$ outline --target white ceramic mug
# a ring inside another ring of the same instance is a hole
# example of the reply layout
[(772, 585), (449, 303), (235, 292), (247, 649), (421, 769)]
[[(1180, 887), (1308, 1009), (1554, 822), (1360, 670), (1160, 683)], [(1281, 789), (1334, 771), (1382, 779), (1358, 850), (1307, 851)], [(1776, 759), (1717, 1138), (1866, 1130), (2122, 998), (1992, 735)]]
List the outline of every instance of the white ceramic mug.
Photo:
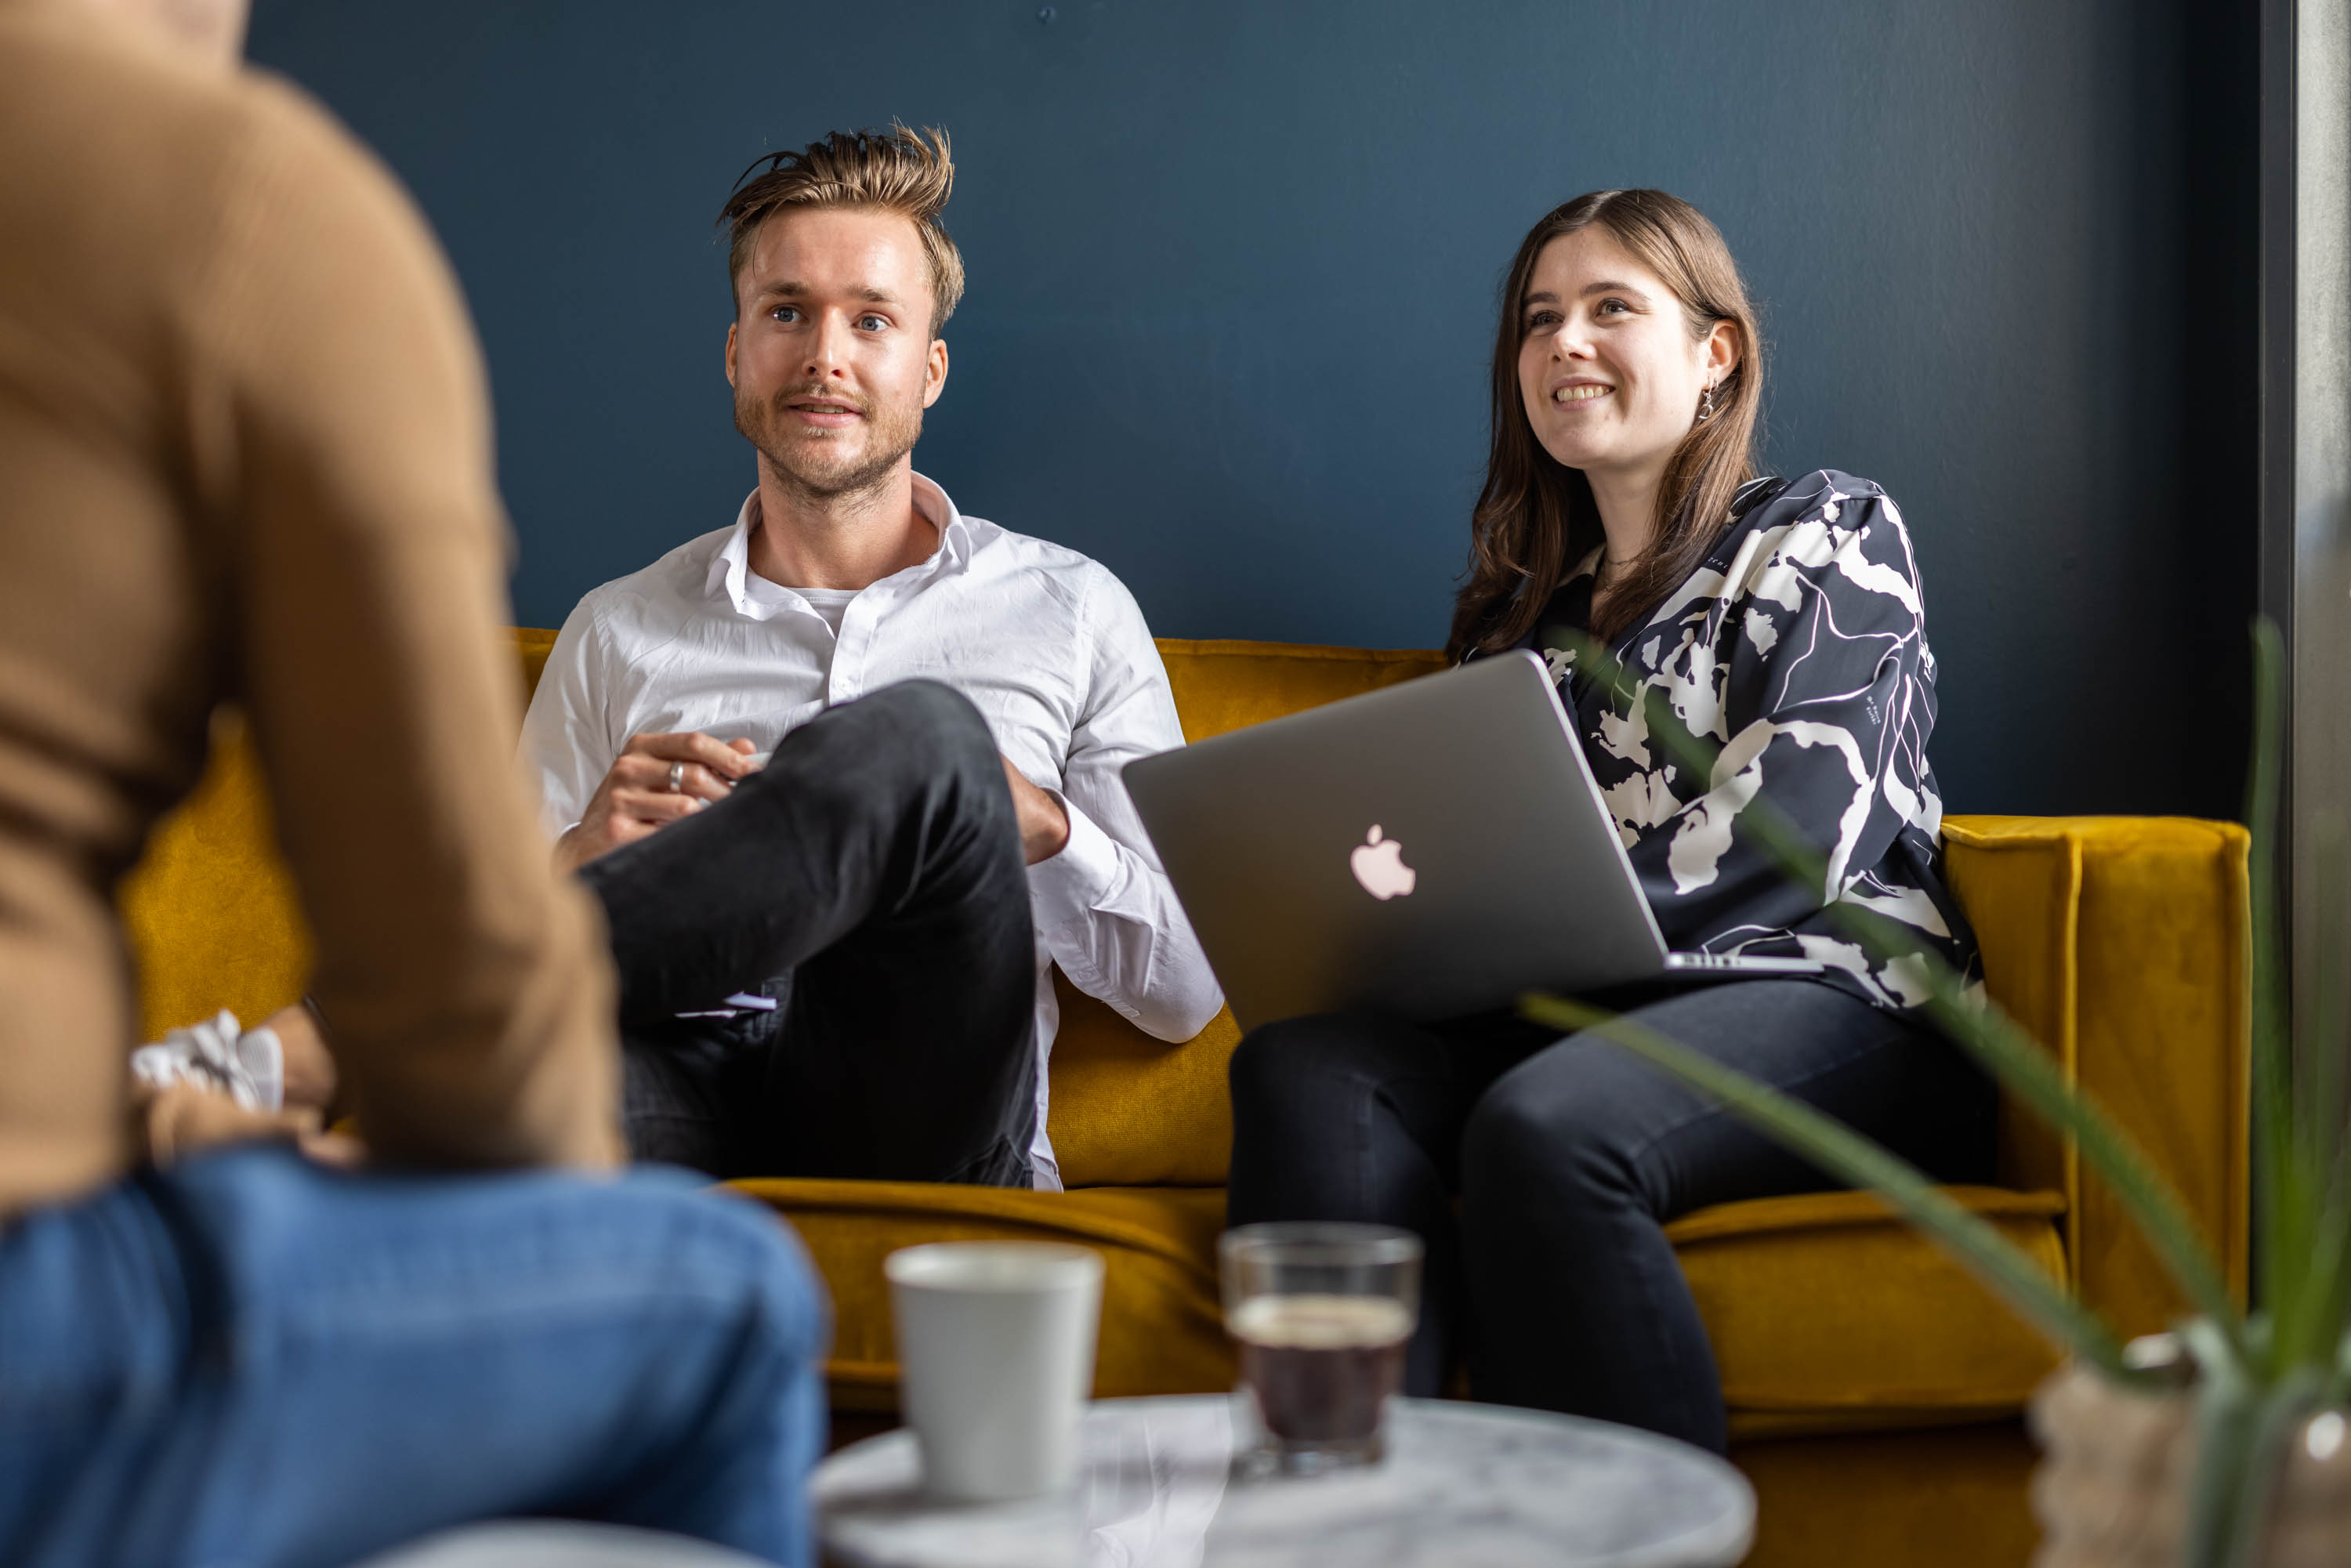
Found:
[(1003, 1500), (1047, 1494), (1071, 1483), (1075, 1470), (1077, 1429), (1092, 1382), (1103, 1266), (1100, 1253), (1077, 1246), (1026, 1242), (944, 1242), (903, 1249), (886, 1258), (902, 1379), (900, 1402), (921, 1451), (926, 1489), (935, 1498), (963, 1501)]

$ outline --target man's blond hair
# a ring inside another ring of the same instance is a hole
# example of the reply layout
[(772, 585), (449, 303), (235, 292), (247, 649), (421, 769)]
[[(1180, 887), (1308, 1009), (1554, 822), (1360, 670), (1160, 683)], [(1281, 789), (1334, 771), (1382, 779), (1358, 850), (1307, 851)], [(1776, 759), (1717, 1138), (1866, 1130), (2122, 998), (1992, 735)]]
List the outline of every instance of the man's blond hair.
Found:
[(935, 338), (958, 303), (964, 289), (963, 261), (939, 217), (951, 193), (954, 175), (948, 135), (937, 127), (916, 131), (894, 121), (888, 131), (833, 132), (799, 151), (776, 152), (753, 161), (723, 208), (717, 222), (730, 225), (730, 282), (737, 291), (759, 228), (768, 219), (790, 208), (832, 208), (884, 212), (908, 218), (917, 229), (929, 269), (935, 308), (929, 329)]

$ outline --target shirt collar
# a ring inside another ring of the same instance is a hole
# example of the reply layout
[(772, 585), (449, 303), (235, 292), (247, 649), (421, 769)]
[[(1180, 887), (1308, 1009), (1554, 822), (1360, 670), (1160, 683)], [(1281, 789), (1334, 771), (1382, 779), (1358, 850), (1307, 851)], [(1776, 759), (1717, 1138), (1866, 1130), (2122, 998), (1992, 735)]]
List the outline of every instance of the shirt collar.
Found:
[[(761, 516), (757, 488), (746, 497), (725, 545), (713, 559), (705, 575), (705, 592), (711, 598), (727, 601), (739, 615), (757, 620), (766, 619), (771, 612), (753, 601), (748, 592), (750, 541)], [(956, 505), (941, 486), (919, 473), (913, 474), (913, 500), (917, 510), (940, 531), (940, 545), (925, 562), (898, 574), (894, 578), (920, 579), (963, 569), (971, 555), (971, 531)], [(793, 600), (799, 596), (789, 587), (783, 591)]]

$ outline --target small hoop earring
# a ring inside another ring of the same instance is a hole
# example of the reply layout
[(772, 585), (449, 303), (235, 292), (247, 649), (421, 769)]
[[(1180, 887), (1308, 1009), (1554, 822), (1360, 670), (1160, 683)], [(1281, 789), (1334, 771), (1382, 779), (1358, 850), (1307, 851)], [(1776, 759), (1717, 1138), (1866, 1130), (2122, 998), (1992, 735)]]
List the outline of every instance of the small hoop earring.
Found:
[(1713, 383), (1708, 383), (1703, 389), (1701, 404), (1698, 416), (1698, 423), (1703, 423), (1709, 420), (1713, 412), (1714, 388)]

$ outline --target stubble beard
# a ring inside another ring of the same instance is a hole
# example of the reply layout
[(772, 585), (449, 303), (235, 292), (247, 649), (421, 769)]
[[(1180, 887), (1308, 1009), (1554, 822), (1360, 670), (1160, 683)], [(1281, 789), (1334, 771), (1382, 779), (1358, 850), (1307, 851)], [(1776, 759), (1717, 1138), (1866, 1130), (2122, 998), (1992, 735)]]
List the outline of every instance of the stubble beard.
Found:
[(832, 460), (837, 443), (823, 436), (805, 435), (796, 441), (789, 438), (788, 402), (811, 394), (811, 389), (794, 386), (763, 400), (738, 389), (734, 403), (737, 430), (759, 452), (764, 465), (790, 494), (813, 501), (831, 501), (881, 489), (891, 474), (915, 446), (921, 433), (923, 410), (918, 403), (909, 410), (862, 406), (871, 436), (864, 457), (852, 461)]

